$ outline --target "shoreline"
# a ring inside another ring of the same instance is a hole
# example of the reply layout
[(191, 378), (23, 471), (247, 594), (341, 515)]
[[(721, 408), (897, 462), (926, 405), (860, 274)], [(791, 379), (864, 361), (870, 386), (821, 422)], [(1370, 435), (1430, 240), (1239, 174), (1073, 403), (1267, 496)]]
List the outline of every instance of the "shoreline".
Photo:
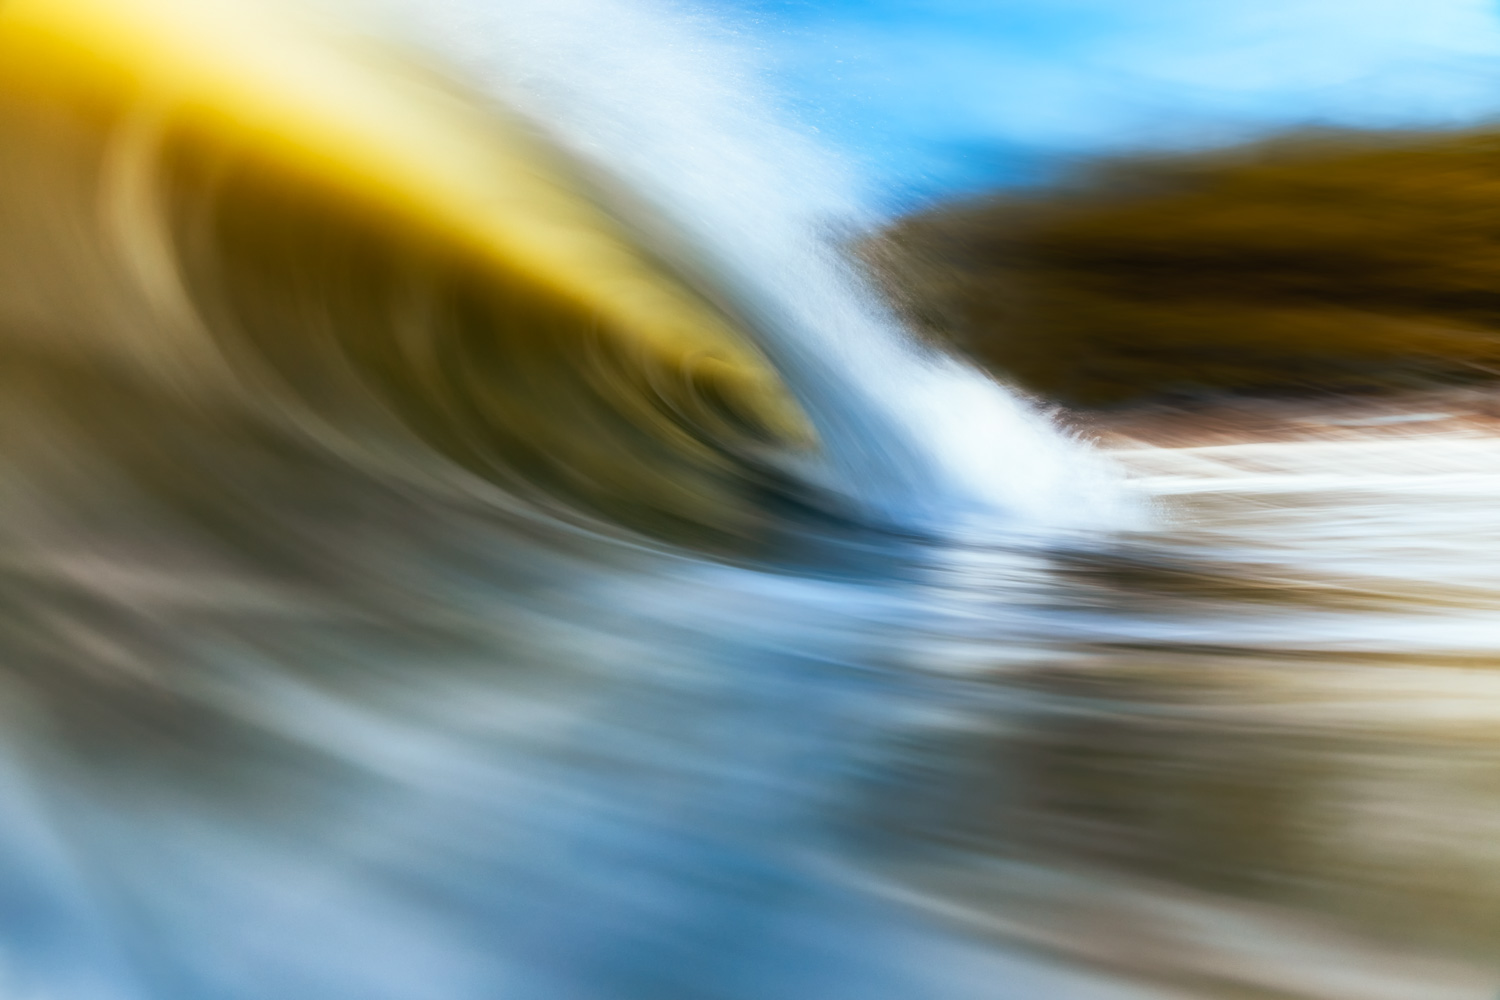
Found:
[(1342, 441), (1433, 435), (1500, 436), (1500, 389), (1466, 389), (1432, 390), (1395, 395), (1310, 398), (1232, 397), (1189, 403), (1151, 403), (1105, 411), (1055, 409), (1054, 416), (1064, 428), (1108, 452), (1142, 447), (1183, 448), (1263, 442)]

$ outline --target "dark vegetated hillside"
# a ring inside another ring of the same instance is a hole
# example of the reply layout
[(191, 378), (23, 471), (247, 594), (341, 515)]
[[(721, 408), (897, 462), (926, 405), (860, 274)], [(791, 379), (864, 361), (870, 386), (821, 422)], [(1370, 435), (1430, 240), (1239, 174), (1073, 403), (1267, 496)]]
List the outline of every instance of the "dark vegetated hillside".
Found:
[(1034, 392), (1071, 405), (1098, 406), (1161, 397), (1196, 397), (1226, 392), (1270, 393), (1386, 391), (1500, 377), (1500, 130), (1434, 133), (1302, 133), (1227, 151), (1117, 160), (1094, 165), (1054, 188), (946, 205), (903, 219), (861, 248), (918, 326)]

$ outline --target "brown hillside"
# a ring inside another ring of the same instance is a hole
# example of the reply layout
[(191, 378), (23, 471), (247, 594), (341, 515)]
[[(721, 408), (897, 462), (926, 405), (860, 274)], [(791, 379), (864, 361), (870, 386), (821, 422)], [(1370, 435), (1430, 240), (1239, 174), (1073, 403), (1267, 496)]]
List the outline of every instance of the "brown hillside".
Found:
[(1223, 392), (1367, 391), (1500, 377), (1500, 132), (1301, 135), (1214, 154), (1134, 159), (1101, 164), (1048, 191), (952, 204), (906, 218), (863, 248), (919, 325), (1036, 392), (1075, 405), (1105, 405), (1139, 398)]

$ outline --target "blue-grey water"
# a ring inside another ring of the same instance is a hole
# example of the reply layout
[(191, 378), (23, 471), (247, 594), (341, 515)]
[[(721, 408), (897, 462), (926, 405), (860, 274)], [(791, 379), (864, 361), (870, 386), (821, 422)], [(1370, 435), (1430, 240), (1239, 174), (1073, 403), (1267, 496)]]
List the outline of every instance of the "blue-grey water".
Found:
[[(0, 692), (0, 1000), (1240, 1000), (1478, 1000), (1500, 982), (1496, 631), (1497, 438), (1452, 420), (1330, 424), (1282, 441), (1090, 446), (1020, 395), (912, 338), (839, 248), (871, 221), (805, 133), (766, 114), (725, 30), (668, 8), (606, 0), (318, 6), (292, 18), (334, 80), (386, 79), (402, 109), (489, 123), (514, 152), (483, 211), (586, 234), (598, 274), (547, 272), (548, 242), (511, 269), (479, 264), (429, 233), (349, 209), (329, 167), (279, 167), (245, 119), (190, 117), (206, 91), (134, 90), (80, 102), (0, 76)], [(734, 343), (682, 353), (616, 330), (643, 287), (733, 331)], [(0, 44), (38, 9), (0, 6)], [(173, 10), (177, 0), (132, 0), (123, 11)], [(754, 362), (779, 384), (750, 394)]]

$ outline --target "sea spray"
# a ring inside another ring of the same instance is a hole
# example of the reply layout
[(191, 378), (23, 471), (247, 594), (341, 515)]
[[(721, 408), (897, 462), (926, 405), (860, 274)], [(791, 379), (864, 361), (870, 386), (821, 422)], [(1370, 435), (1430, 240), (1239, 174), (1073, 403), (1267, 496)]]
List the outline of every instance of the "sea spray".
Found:
[[(468, 27), (467, 72), (396, 55), (373, 25), (220, 0), (16, 0), (0, 9), (0, 350), (4, 380), (0, 536), (7, 774), (1, 919), (8, 986), (18, 995), (185, 1000), (490, 998), (663, 1000), (942, 996), (930, 956), (945, 940), (872, 892), (858, 860), (860, 801), (879, 782), (888, 735), (920, 712), (928, 685), (910, 670), (908, 637), (928, 618), (927, 549), (960, 518), (982, 513), (1025, 538), (1054, 518), (1076, 450), (992, 384), (908, 345), (828, 243), (823, 184), (795, 165), (802, 141), (725, 98), (713, 65), (667, 71), (633, 45), (672, 56), (691, 36), (656, 15), (514, 8), (504, 25)], [(454, 23), (424, 12), (430, 54)], [(1017, 579), (1035, 583), (1037, 556), (1012, 555)]]
[(596, 171), (599, 196), (653, 248), (740, 318), (820, 430), (823, 469), (803, 468), (891, 523), (939, 528), (966, 513), (989, 511), (1023, 525), (1106, 526), (1125, 513), (1100, 464), (1056, 432), (1034, 407), (969, 368), (911, 339), (851, 261), (846, 243), (876, 220), (853, 194), (851, 178), (814, 143), (810, 134), (773, 114), (751, 57), (724, 28), (669, 5), (598, 0), (489, 4), (450, 0), (441, 4), (396, 5), (397, 16), (419, 24), (432, 49), (509, 107), (515, 107)]
[(744, 102), (752, 80), (678, 13), (588, 5), (356, 10), (194, 0), (8, 0), (0, 25), (0, 994), (73, 1000), (1163, 1000), (1275, 995), (1303, 1000), (1470, 1000), (1495, 984), (1495, 580), (1476, 552), (1498, 539), (1494, 433), (1432, 401), (1409, 413), (1304, 414), (1267, 441), (1229, 442), (1194, 418), (1158, 440), (1114, 441), (1135, 493), (1167, 515), (1143, 532), (1056, 530), (1114, 519), (1116, 489), (1016, 397), (908, 343), (832, 248), (861, 218), (804, 140)]

